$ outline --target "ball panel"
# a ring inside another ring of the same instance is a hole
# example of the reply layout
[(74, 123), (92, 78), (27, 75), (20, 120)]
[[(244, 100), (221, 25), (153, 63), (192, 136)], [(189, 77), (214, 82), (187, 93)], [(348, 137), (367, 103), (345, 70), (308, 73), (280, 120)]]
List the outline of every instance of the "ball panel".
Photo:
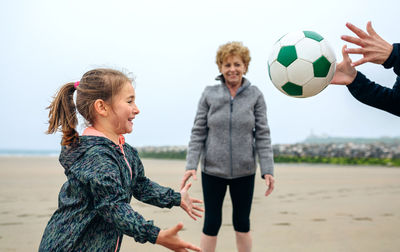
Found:
[(328, 42), (324, 38), (324, 40), (320, 42), (321, 49), (322, 55), (324, 55), (331, 63), (336, 62), (336, 57), (334, 52), (332, 48)]
[(315, 40), (308, 38), (304, 38), (295, 45), (298, 58), (300, 58), (306, 60), (310, 62), (313, 62), (323, 55), (321, 54), (321, 50), (320, 43)]
[(307, 83), (303, 86), (303, 96), (306, 97), (310, 97), (315, 95), (319, 93), (324, 89), (325, 89), (327, 85), (326, 78), (313, 78)]
[(333, 78), (335, 72), (336, 66), (336, 64), (334, 63), (332, 64), (331, 64), (328, 74), (326, 78), (327, 85), (328, 84), (329, 84)]
[(281, 48), (278, 55), (277, 60), (279, 62), (284, 66), (287, 67), (293, 62), (297, 59), (297, 55), (296, 51), (295, 46), (283, 46), (285, 47), (281, 47)]
[(286, 67), (285, 67), (278, 62), (276, 61), (275, 61), (270, 65), (269, 70), (271, 74), (271, 80), (275, 86), (279, 88), (287, 82), (288, 82), (287, 73)]
[(288, 95), (293, 96), (299, 96), (303, 95), (303, 87), (290, 82), (288, 82), (282, 86), (282, 88)]
[(273, 64), (271, 63), (277, 59), (277, 58), (281, 47), (279, 43), (275, 43), (277, 44), (274, 44), (272, 51), (269, 56), (268, 63), (269, 65)]
[(311, 31), (303, 31), (303, 32), (305, 36), (306, 37), (314, 40), (318, 42), (322, 41), (324, 38), (319, 34), (315, 32)]
[(283, 46), (294, 45), (299, 41), (305, 37), (304, 33), (300, 31), (296, 32), (292, 32), (287, 34), (279, 40), (280, 44)]
[(293, 83), (295, 83), (299, 85), (303, 85), (313, 78), (314, 77), (313, 68), (313, 64), (307, 61), (301, 60), (302, 59), (298, 59), (292, 63), (288, 68), (287, 66), (287, 72), (288, 80)]
[(314, 76), (317, 77), (326, 77), (329, 71), (331, 64), (324, 56), (322, 56), (319, 58), (314, 62), (313, 61)]

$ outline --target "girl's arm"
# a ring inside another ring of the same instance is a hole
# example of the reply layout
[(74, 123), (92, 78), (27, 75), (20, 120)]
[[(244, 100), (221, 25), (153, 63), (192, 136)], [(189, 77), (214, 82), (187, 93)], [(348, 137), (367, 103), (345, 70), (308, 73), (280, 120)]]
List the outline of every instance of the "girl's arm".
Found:
[(145, 176), (143, 164), (139, 158), (137, 151), (134, 151), (134, 157), (133, 168), (135, 175), (132, 182), (132, 189), (134, 197), (139, 200), (146, 203), (161, 207), (166, 207), (170, 208), (173, 206), (180, 206), (192, 218), (196, 221), (196, 216), (201, 218), (201, 212), (205, 210), (194, 203), (202, 203), (202, 201), (194, 198), (190, 197), (188, 191), (192, 183), (187, 184), (179, 193), (167, 187), (164, 187), (152, 181)]
[(160, 229), (153, 225), (153, 221), (146, 221), (142, 215), (133, 210), (129, 203), (130, 195), (124, 188), (122, 184), (119, 168), (115, 159), (106, 153), (98, 151), (87, 158), (85, 164), (87, 170), (81, 171), (77, 175), (84, 178), (87, 183), (93, 198), (93, 207), (102, 217), (106, 221), (115, 225), (116, 228), (125, 234), (133, 237), (137, 242), (144, 243), (148, 241), (152, 243), (156, 242)]
[(134, 170), (134, 174), (133, 180), (131, 185), (132, 189), (133, 196), (137, 199), (143, 202), (156, 206), (164, 208), (165, 207), (170, 208), (174, 206), (180, 206), (181, 202), (181, 194), (168, 187), (161, 186), (157, 183), (152, 181), (145, 176), (144, 168), (142, 163), (138, 156), (137, 152), (135, 150), (134, 156), (134, 160), (132, 166), (133, 171)]

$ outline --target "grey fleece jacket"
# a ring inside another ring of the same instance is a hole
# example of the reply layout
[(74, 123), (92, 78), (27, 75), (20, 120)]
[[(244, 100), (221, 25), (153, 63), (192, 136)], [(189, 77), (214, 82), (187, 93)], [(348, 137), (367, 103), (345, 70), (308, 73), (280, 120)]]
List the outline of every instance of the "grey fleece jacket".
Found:
[(201, 160), (201, 168), (204, 173), (214, 176), (231, 179), (251, 175), (255, 173), (256, 169), (256, 154), (258, 154), (261, 172), (261, 176), (268, 174), (273, 175), (273, 156), (271, 144), (270, 132), (267, 121), (266, 112), (266, 105), (262, 94), (259, 89), (251, 84), (247, 79), (243, 78), (243, 83), (236, 96), (232, 99), (229, 91), (222, 75), (216, 78), (221, 81), (222, 84), (206, 87), (200, 99), (192, 130), (191, 137), (188, 148), (186, 170), (190, 170), (197, 169), (200, 158)]

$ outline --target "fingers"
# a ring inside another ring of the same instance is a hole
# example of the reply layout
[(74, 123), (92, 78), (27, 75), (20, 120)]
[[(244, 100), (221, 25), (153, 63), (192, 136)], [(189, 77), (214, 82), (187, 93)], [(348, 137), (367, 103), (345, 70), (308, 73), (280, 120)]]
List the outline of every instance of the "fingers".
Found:
[(183, 223), (179, 222), (181, 223), (179, 223), (175, 226), (172, 228), (171, 227), (171, 231), (173, 234), (177, 234), (183, 227)]
[(356, 61), (352, 63), (351, 64), (352, 67), (354, 67), (358, 66), (367, 62), (369, 62), (369, 60), (365, 57), (361, 58), (361, 59)]
[(186, 171), (182, 179), (181, 186), (180, 184), (180, 189), (181, 191), (184, 187), (188, 179), (192, 176), (193, 176), (194, 180), (197, 180), (196, 171), (197, 170), (189, 170), (187, 171)]
[(192, 210), (192, 214), (200, 218), (203, 216), (201, 214), (197, 212)]
[(196, 221), (197, 219), (195, 215), (194, 215), (192, 210), (188, 210), (190, 211), (187, 211), (188, 215), (194, 220)]
[(193, 183), (187, 183), (182, 190), (183, 191), (188, 191), (192, 184)]
[(363, 30), (348, 22), (347, 21), (346, 26), (349, 29), (359, 37), (362, 38), (364, 38), (368, 36), (368, 34), (363, 31)]
[(274, 189), (274, 185), (275, 184), (271, 183), (268, 188), (268, 189), (265, 194), (266, 197), (271, 194)]
[(266, 197), (270, 195), (272, 193), (273, 189), (271, 188), (270, 188), (266, 191), (265, 195)]
[(367, 24), (366, 29), (369, 35), (370, 34), (372, 36), (378, 35), (375, 31), (372, 26), (372, 22), (370, 20)]
[(183, 248), (179, 249), (173, 251), (177, 252), (188, 252), (188, 250)]
[(344, 61), (348, 62), (347, 61), (351, 62), (351, 60), (347, 52), (347, 49), (348, 51), (347, 45), (345, 45), (342, 47), (342, 51), (343, 61)]
[(183, 177), (182, 180), (180, 187), (180, 189), (181, 191), (184, 187), (187, 181), (192, 175), (193, 174), (189, 173), (186, 172)]
[(264, 175), (266, 176), (265, 178), (266, 184), (268, 188), (265, 194), (265, 196), (267, 196), (272, 193), (272, 192), (274, 189), (274, 178), (270, 175)]
[(195, 251), (196, 251), (200, 252), (201, 250), (201, 248), (189, 243), (185, 243), (185, 248)]
[(191, 202), (194, 203), (203, 203), (203, 201), (195, 198), (191, 198)]
[(343, 40), (350, 43), (355, 44), (362, 47), (364, 45), (363, 41), (359, 38), (354, 37), (346, 35), (342, 35), (341, 38)]

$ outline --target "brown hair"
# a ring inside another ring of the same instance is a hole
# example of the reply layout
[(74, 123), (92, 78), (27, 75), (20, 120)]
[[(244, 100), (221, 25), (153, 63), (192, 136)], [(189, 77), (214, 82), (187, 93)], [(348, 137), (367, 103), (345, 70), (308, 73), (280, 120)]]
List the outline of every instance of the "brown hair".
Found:
[[(77, 131), (75, 129), (78, 123), (76, 112), (76, 110), (81, 114), (88, 124), (93, 125), (95, 117), (93, 104), (98, 99), (102, 99), (103, 101), (112, 103), (112, 97), (118, 93), (126, 83), (132, 81), (123, 73), (119, 71), (111, 69), (95, 69), (87, 72), (83, 75), (77, 87), (75, 89), (74, 82), (67, 83), (61, 87), (54, 97), (53, 101), (47, 109), (49, 109), (49, 125), (46, 134), (51, 134), (60, 131), (63, 133), (61, 145), (69, 145), (76, 142), (79, 136)], [(76, 100), (76, 105), (74, 104), (73, 95), (75, 90), (77, 91)]]
[(223, 62), (227, 57), (232, 56), (239, 56), (242, 60), (246, 67), (246, 71), (245, 73), (246, 75), (248, 69), (249, 63), (251, 59), (249, 49), (242, 44), (242, 42), (238, 42), (234, 41), (235, 42), (229, 42), (220, 46), (217, 52), (216, 58), (216, 62), (218, 66), (218, 67), (220, 71), (223, 63)]

